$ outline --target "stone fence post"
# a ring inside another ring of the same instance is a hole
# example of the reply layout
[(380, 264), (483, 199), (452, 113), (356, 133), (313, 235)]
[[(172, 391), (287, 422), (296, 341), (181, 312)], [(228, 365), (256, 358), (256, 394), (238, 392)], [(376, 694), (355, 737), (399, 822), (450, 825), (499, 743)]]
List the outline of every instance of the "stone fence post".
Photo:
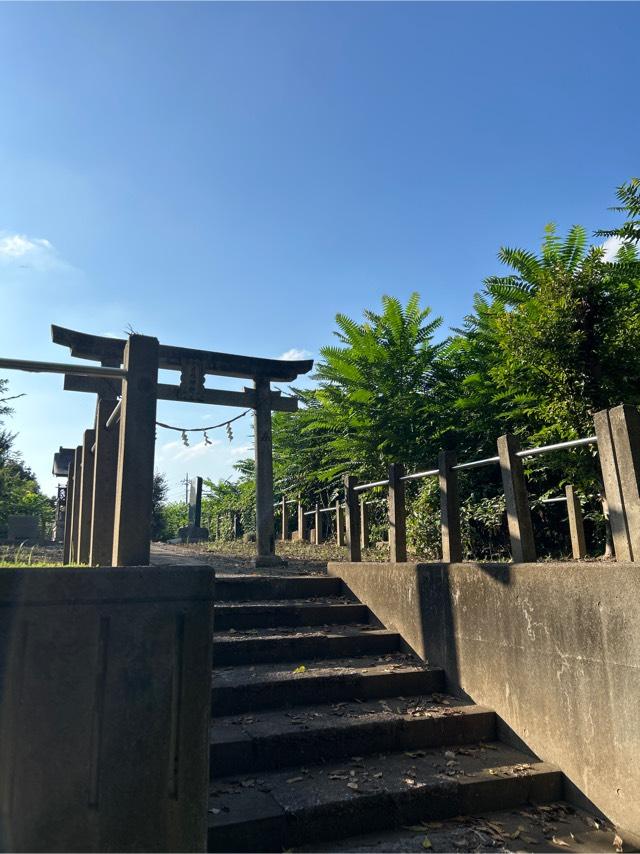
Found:
[(95, 429), (85, 430), (83, 435), (82, 466), (79, 513), (78, 521), (77, 560), (83, 564), (88, 564), (90, 557), (90, 546), (92, 522), (92, 506), (94, 471), (94, 459), (93, 446), (95, 442)]
[(354, 562), (360, 562), (361, 558), (360, 540), (359, 499), (358, 494), (354, 491), (358, 480), (352, 475), (345, 475), (344, 479), (346, 514), (346, 528), (348, 540), (349, 561)]
[(526, 562), (535, 562), (536, 554), (529, 500), (523, 468), (522, 459), (517, 456), (519, 446), (515, 437), (511, 434), (506, 434), (499, 438), (497, 443), (502, 478), (505, 495), (508, 526), (511, 544), (512, 558), (515, 563)]
[(314, 510), (315, 537), (314, 539), (315, 545), (319, 545), (323, 542), (322, 531), (322, 519), (319, 504), (316, 502)]
[(388, 507), (389, 535), (390, 559), (392, 563), (406, 562), (407, 558), (406, 535), (406, 522), (405, 489), (402, 479), (405, 473), (404, 465), (400, 463), (392, 463), (389, 468)]
[(78, 547), (78, 529), (80, 505), (81, 485), (83, 458), (83, 450), (82, 446), (77, 446), (75, 451), (74, 460), (74, 477), (72, 501), (71, 508), (71, 521), (70, 540), (69, 563), (77, 563), (79, 560)]
[(363, 495), (360, 499), (360, 511), (361, 533), (361, 549), (363, 550), (369, 547), (370, 543), (369, 534), (369, 506)]
[(282, 526), (281, 539), (283, 542), (289, 539), (289, 522), (288, 505), (286, 497), (287, 496), (283, 496), (281, 503), (281, 514)]
[(73, 505), (74, 483), (74, 475), (75, 459), (72, 458), (69, 466), (67, 482), (67, 493), (65, 511), (65, 521), (63, 551), (63, 564), (67, 566), (70, 562), (72, 524)]
[(306, 518), (304, 514), (304, 508), (301, 500), (299, 498), (297, 505), (297, 533), (299, 541), (304, 541), (306, 538)]
[(596, 413), (594, 420), (602, 475), (616, 557), (620, 561), (640, 561), (640, 414), (635, 406), (622, 405)]
[(462, 545), (460, 523), (460, 511), (457, 480), (457, 472), (452, 468), (457, 464), (457, 460), (455, 452), (444, 450), (439, 453), (438, 461), (441, 518), (442, 562), (451, 563), (462, 561)]
[(583, 559), (586, 555), (586, 545), (582, 512), (580, 504), (573, 485), (566, 485), (565, 492), (567, 503), (568, 517), (572, 550), (573, 559)]
[(339, 546), (345, 546), (345, 536), (344, 511), (339, 498), (337, 498), (335, 506), (335, 515), (336, 517), (335, 521), (336, 527), (336, 544)]

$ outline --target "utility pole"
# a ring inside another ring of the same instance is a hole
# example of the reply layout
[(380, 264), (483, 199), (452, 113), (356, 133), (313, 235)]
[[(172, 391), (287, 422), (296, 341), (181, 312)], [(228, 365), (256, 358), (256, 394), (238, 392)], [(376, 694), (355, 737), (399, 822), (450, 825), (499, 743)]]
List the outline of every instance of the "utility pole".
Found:
[(190, 474), (186, 473), (185, 477), (180, 483), (185, 485), (185, 503), (188, 507), (189, 503), (189, 490), (190, 484), (189, 475)]

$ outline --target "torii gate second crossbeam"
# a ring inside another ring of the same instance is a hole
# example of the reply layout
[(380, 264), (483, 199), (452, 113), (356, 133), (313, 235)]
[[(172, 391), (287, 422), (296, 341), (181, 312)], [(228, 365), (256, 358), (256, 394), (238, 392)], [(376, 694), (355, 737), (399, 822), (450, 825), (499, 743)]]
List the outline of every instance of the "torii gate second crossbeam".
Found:
[[(288, 361), (268, 359), (164, 345), (155, 338), (134, 334), (123, 340), (88, 334), (52, 325), (52, 341), (69, 348), (72, 356), (100, 362), (105, 367), (124, 368), (126, 376), (106, 379), (67, 373), (63, 386), (67, 390), (95, 393), (98, 398), (95, 429), (76, 453), (74, 478), (91, 466), (91, 476), (81, 478), (92, 491), (92, 497), (78, 498), (79, 507), (92, 507), (88, 552), (89, 563), (94, 563), (98, 550), (102, 556), (111, 549), (113, 565), (147, 565), (149, 560), (156, 412), (157, 399), (244, 407), (254, 409), (256, 482), (256, 565), (276, 565), (279, 561), (275, 554), (273, 524), (273, 477), (271, 411), (296, 411), (298, 400), (271, 390), (271, 381), (291, 381), (312, 369), (313, 360)], [(252, 379), (253, 386), (240, 392), (204, 388), (206, 374)], [(105, 463), (101, 450), (101, 437), (104, 453), (114, 458), (114, 444), (105, 441), (105, 435), (119, 413), (120, 422), (117, 452), (117, 470), (103, 480), (100, 474)], [(180, 384), (176, 386), (157, 382), (159, 368), (180, 371)], [(113, 508), (112, 543), (105, 543), (105, 520), (108, 536), (109, 522), (99, 510), (112, 504)], [(76, 485), (73, 494), (82, 492)]]

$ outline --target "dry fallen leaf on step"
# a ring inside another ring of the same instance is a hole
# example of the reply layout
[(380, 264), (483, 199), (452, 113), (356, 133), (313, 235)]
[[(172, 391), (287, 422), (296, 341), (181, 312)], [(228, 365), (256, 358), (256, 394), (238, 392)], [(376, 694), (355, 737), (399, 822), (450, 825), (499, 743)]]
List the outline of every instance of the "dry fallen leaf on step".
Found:
[(422, 842), (422, 847), (425, 849), (430, 849), (432, 848), (432, 844), (429, 838), (425, 836)]
[(303, 665), (299, 666), (293, 670), (293, 674), (303, 673), (306, 672), (306, 667)]
[(554, 844), (561, 847), (570, 847), (569, 843), (555, 836), (553, 836), (551, 841)]
[(287, 784), (290, 784), (300, 782), (304, 780), (304, 777), (300, 776), (296, 777), (290, 778), (286, 780)]
[(617, 853), (618, 852), (622, 852), (623, 850), (623, 839), (617, 834), (616, 834), (613, 841), (613, 845)]
[(347, 783), (347, 787), (353, 790), (357, 791), (359, 788), (358, 783), (352, 781)]
[(452, 751), (448, 750), (444, 753), (445, 758), (450, 759), (455, 759), (456, 753)]

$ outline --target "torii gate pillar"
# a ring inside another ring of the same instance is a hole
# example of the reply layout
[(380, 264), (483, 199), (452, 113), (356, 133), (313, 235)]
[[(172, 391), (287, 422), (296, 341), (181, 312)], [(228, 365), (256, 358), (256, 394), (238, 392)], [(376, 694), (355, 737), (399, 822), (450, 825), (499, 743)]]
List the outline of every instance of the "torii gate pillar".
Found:
[(256, 506), (256, 557), (253, 562), (256, 567), (284, 565), (284, 561), (275, 555), (275, 546), (273, 500), (274, 496), (273, 485), (272, 432), (272, 408), (270, 383), (269, 379), (258, 378), (254, 380), (255, 394), (254, 426), (255, 442)]

